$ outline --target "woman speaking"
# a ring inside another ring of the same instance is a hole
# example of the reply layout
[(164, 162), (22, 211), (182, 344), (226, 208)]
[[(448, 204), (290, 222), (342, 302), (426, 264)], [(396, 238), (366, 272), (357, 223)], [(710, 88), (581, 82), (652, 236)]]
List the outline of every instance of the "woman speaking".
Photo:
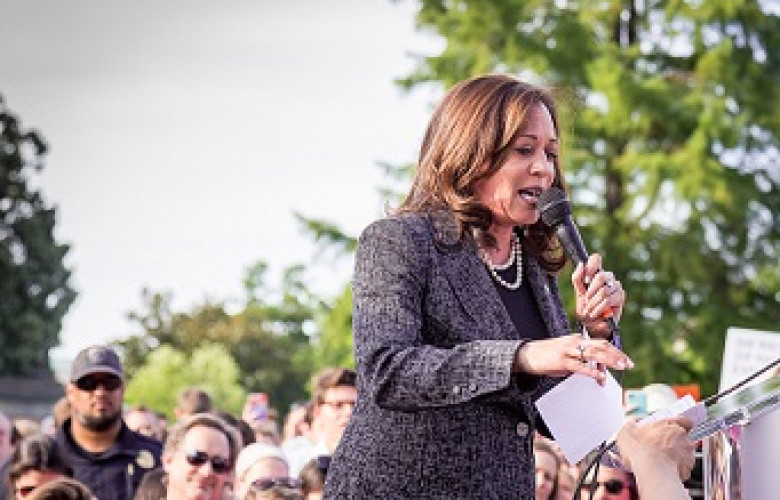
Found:
[(603, 383), (606, 368), (622, 370), (633, 365), (630, 359), (604, 339), (610, 331), (602, 317), (610, 311), (618, 320), (626, 297), (612, 273), (601, 269), (601, 257), (595, 254), (573, 272), (577, 319), (594, 337), (588, 340), (571, 330), (558, 293), (555, 274), (567, 261), (553, 232), (539, 221), (538, 194), (551, 187), (566, 188), (558, 160), (560, 133), (554, 104), (547, 92), (508, 76), (490, 75), (464, 81), (450, 90), (435, 111), (424, 136), (413, 186), (396, 213), (367, 227), (359, 239), (354, 280), (354, 341), (357, 370), (358, 402), (327, 475), (325, 498), (334, 499), (504, 499), (534, 498), (533, 434), (536, 429), (547, 432), (534, 407), (534, 400), (560, 377), (577, 372)]

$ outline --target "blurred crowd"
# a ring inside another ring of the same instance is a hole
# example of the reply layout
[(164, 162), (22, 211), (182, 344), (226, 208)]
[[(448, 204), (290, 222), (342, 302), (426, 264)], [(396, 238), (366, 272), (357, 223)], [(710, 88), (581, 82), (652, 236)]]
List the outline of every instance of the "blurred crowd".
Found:
[(143, 406), (126, 407), (123, 400), (126, 382), (120, 360), (111, 348), (104, 346), (93, 346), (79, 353), (72, 366), (64, 397), (54, 405), (51, 416), (40, 422), (21, 418), (12, 420), (0, 412), (0, 499), (54, 500), (65, 499), (133, 500), (241, 500), (260, 499), (309, 500), (321, 498), (330, 458), (350, 417), (356, 399), (355, 374), (352, 370), (334, 367), (324, 369), (313, 378), (311, 401), (293, 405), (280, 423), (278, 412), (253, 395), (249, 398), (241, 416), (218, 410), (209, 393), (197, 387), (187, 388), (179, 394), (174, 420)]
[[(321, 498), (331, 456), (351, 416), (357, 398), (355, 374), (351, 369), (333, 367), (322, 370), (312, 379), (311, 401), (294, 404), (280, 422), (278, 411), (268, 406), (264, 395), (250, 395), (240, 416), (217, 410), (209, 393), (193, 386), (179, 393), (174, 422), (144, 406), (127, 407), (123, 400), (126, 381), (120, 361), (114, 351), (103, 345), (83, 350), (74, 361), (64, 397), (54, 405), (51, 416), (40, 422), (20, 418), (12, 421), (0, 412), (0, 499), (193, 500), (248, 500), (252, 499), (313, 500)], [(534, 442), (536, 500), (568, 500), (573, 499), (584, 468), (594, 457), (588, 457), (578, 464), (570, 464), (555, 442), (538, 434)], [(601, 465), (582, 480), (578, 498), (633, 500), (640, 498), (634, 476), (620, 467)], [(651, 400), (651, 406), (665, 403)]]

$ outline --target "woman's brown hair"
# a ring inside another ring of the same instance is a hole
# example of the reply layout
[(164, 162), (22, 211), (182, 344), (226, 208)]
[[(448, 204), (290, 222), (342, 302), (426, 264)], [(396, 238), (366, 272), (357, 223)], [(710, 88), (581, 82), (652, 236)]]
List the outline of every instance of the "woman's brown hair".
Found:
[[(495, 240), (488, 230), (493, 222), (493, 216), (488, 208), (476, 200), (474, 189), (477, 182), (490, 176), (504, 165), (518, 136), (526, 124), (528, 112), (536, 105), (544, 105), (551, 115), (556, 134), (559, 134), (558, 117), (553, 99), (547, 91), (506, 75), (485, 75), (461, 82), (450, 89), (437, 107), (430, 121), (422, 142), (416, 173), (409, 193), (397, 212), (426, 212), (449, 209), (455, 216), (462, 236), (471, 235), (481, 246), (495, 246)], [(522, 239), (526, 250), (535, 255), (544, 269), (555, 272), (565, 264), (565, 258), (551, 229), (538, 221), (526, 229)], [(561, 170), (556, 159), (553, 186), (565, 189)]]

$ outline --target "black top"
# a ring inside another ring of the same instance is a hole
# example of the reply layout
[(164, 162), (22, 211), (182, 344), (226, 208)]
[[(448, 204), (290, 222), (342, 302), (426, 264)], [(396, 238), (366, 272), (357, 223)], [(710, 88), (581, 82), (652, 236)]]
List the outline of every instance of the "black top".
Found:
[[(515, 290), (511, 290), (500, 284), (491, 276), (491, 280), (494, 284), (510, 317), (521, 337), (528, 340), (538, 340), (550, 337), (529, 283), (525, 277), (528, 273), (524, 272), (524, 278), (519, 288)], [(512, 283), (516, 280), (517, 266), (513, 265), (503, 271), (496, 272), (506, 283)], [(525, 272), (527, 259), (522, 259)]]
[[(500, 284), (491, 276), (491, 280), (494, 284), (511, 319), (521, 337), (527, 340), (539, 340), (551, 337), (542, 316), (529, 281), (526, 277), (528, 273), (527, 259), (522, 259), (524, 275), (521, 285), (515, 290), (511, 290)], [(534, 390), (538, 385), (540, 377), (524, 373), (514, 375), (517, 385), (523, 390)], [(516, 278), (517, 265), (514, 265), (505, 270), (496, 272), (506, 283), (513, 283)], [(536, 418), (535, 427), (540, 433), (549, 438), (553, 438), (545, 422), (540, 418)]]

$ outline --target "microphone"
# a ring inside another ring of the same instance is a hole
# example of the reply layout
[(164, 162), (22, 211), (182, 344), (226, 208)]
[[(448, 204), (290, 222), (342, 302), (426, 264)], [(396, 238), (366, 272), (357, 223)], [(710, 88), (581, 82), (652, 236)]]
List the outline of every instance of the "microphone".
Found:
[[(549, 227), (553, 228), (565, 252), (575, 265), (580, 263), (585, 264), (588, 258), (588, 254), (577, 227), (571, 216), (571, 208), (565, 193), (560, 189), (553, 186), (541, 193), (538, 199), (538, 205), (542, 222)], [(619, 333), (619, 328), (612, 315), (612, 311), (608, 310), (605, 314), (605, 319), (608, 325), (610, 332), (613, 337)]]

